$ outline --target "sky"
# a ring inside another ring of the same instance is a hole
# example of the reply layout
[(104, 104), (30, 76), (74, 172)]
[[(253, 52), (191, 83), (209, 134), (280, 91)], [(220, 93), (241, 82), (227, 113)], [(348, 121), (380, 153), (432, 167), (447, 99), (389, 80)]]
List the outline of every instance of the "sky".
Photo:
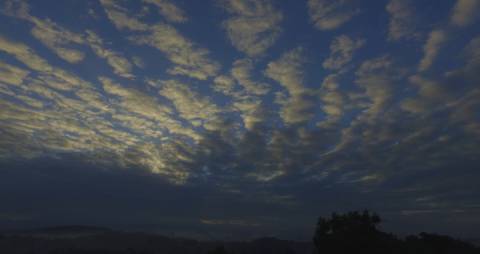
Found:
[(400, 234), (427, 231), (463, 237), (480, 237), (480, 3), (476, 0), (384, 0), (370, 1), (348, 0), (145, 0), (132, 1), (112, 0), (26, 1), (2, 0), (0, 9), (0, 227), (8, 229), (78, 224), (106, 226), (120, 229), (148, 231), (208, 239), (249, 239), (261, 236), (274, 236), (289, 239), (310, 240), (317, 218), (335, 212), (369, 209), (382, 215), (384, 230)]

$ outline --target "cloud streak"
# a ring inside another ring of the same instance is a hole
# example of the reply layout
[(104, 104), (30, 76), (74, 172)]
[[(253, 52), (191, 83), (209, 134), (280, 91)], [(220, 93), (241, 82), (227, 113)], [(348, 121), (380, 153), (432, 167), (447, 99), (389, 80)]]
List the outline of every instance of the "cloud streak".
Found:
[(441, 48), (447, 39), (447, 34), (445, 31), (441, 30), (435, 30), (431, 32), (430, 32), (429, 36), (423, 48), (424, 54), (424, 55), (419, 64), (418, 69), (420, 71), (425, 71), (430, 68), (438, 54)]
[(355, 9), (350, 6), (353, 1), (347, 0), (334, 1), (326, 0), (309, 0), (307, 6), (308, 4), (309, 13), (311, 21), (317, 29), (322, 30), (332, 30), (338, 28), (352, 19), (356, 15), (359, 13), (359, 9)]
[(390, 0), (386, 7), (386, 9), (390, 16), (388, 36), (388, 39), (396, 41), (402, 39), (410, 39), (414, 38), (418, 35), (415, 30), (416, 26), (416, 19), (414, 11), (412, 8), (412, 3), (409, 1), (394, 0)]
[(273, 45), (279, 36), (281, 31), (280, 22), (282, 21), (283, 17), (282, 13), (275, 8), (270, 0), (253, 1), (249, 0), (227, 0), (222, 2), (224, 5), (226, 10), (234, 16), (223, 22), (223, 25), (227, 33), (230, 40), (235, 48), (251, 57), (260, 55)]

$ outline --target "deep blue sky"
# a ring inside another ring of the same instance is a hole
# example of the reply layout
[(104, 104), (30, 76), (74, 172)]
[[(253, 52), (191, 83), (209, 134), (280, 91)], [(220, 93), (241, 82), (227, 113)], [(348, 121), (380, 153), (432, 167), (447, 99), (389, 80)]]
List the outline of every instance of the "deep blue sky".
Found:
[(32, 1), (9, 1), (1, 1), (0, 26), (0, 227), (23, 228), (70, 224), (85, 224), (217, 239), (250, 238), (269, 235), (292, 239), (310, 239), (317, 217), (331, 213), (368, 208), (377, 212), (385, 219), (384, 229), (398, 233), (429, 231), (464, 237), (480, 237), (480, 52), (479, 0), (381, 0), (377, 1), (333, 0), (284, 1), (254, 0)]

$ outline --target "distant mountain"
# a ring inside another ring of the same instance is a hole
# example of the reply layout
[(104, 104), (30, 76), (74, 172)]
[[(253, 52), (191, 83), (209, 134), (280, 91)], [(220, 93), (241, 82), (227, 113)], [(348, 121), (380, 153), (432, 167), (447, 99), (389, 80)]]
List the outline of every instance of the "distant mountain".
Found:
[(103, 227), (90, 226), (74, 225), (66, 225), (68, 226), (63, 226), (49, 227), (37, 229), (36, 231), (41, 232), (56, 234), (75, 233), (93, 233), (108, 232), (112, 231), (111, 229)]
[[(82, 226), (59, 226), (25, 231), (0, 234), (0, 254), (110, 254), (208, 254), (217, 253), (240, 254), (315, 254), (313, 242), (302, 242), (283, 240), (271, 237), (261, 238), (250, 241), (232, 241), (228, 242), (212, 241), (200, 241), (183, 238), (168, 237), (155, 234), (127, 232), (118, 231), (100, 227)], [(457, 240), (447, 236), (424, 233), (409, 236), (404, 239), (399, 239), (389, 234), (387, 238), (378, 239), (374, 246), (391, 246), (395, 250), (380, 253), (443, 253), (468, 254), (480, 254), (480, 249), (475, 248), (463, 241)], [(362, 242), (354, 242), (359, 236), (354, 236), (354, 240), (342, 237), (333, 239), (329, 242), (323, 242), (321, 246), (327, 247), (332, 243), (334, 247), (349, 246), (362, 246)], [(475, 244), (480, 244), (479, 239), (472, 239), (468, 242)], [(213, 250), (223, 250), (218, 252)], [(324, 251), (320, 253), (328, 253)]]
[(0, 238), (0, 253), (17, 254), (28, 254), (32, 253), (41, 254), (99, 253), (118, 254), (130, 253), (195, 254), (206, 254), (220, 245), (224, 246), (229, 254), (311, 254), (313, 246), (311, 243), (281, 240), (274, 238), (263, 238), (246, 242), (204, 242), (182, 238), (175, 238), (152, 234), (142, 233), (122, 232), (99, 227), (71, 226), (61, 226), (48, 228), (38, 229), (27, 232), (5, 234), (5, 236)]
[(112, 232), (112, 230), (108, 228), (102, 227), (93, 226), (73, 225), (67, 225), (63, 226), (59, 226), (40, 228), (29, 230), (19, 230), (7, 232), (4, 232), (5, 235), (10, 236), (21, 236), (25, 237), (29, 236), (34, 237), (57, 238), (68, 238), (84, 236), (100, 234), (105, 233)]
[(470, 243), (478, 247), (480, 247), (480, 238), (471, 238), (469, 239), (465, 239), (465, 241)]

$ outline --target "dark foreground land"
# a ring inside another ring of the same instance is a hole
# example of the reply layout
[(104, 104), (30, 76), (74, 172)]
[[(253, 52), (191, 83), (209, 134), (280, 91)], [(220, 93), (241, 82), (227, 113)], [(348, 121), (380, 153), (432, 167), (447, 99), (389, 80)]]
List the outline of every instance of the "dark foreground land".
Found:
[(319, 218), (314, 236), (311, 242), (300, 242), (281, 240), (274, 238), (263, 238), (246, 242), (213, 242), (199, 241), (182, 238), (173, 238), (152, 234), (123, 232), (100, 228), (75, 226), (50, 228), (28, 232), (5, 233), (0, 235), (0, 254), (7, 254), (149, 254), (272, 254), (288, 254), (355, 253), (386, 254), (390, 253), (413, 254), (480, 254), (480, 249), (472, 244), (446, 236), (423, 233), (402, 238), (376, 229), (381, 220), (377, 215), (366, 212), (355, 212), (339, 215), (333, 213), (331, 218)]

